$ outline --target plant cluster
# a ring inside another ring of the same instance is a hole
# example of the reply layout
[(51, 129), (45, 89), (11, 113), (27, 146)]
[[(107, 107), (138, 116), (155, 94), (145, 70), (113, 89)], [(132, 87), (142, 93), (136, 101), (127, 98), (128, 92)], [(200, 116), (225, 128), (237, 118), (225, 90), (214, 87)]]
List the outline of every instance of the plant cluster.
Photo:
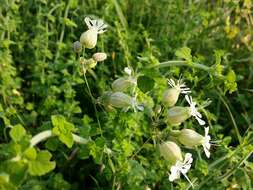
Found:
[(247, 190), (252, 188), (253, 174), (252, 154), (253, 150), (252, 113), (252, 59), (253, 35), (252, 2), (248, 0), (198, 1), (170, 0), (166, 1), (106, 0), (81, 1), (77, 0), (58, 1), (34, 0), (21, 1), (17, 0), (2, 0), (0, 8), (0, 190), (33, 190), (124, 189), (134, 190), (165, 189), (188, 189)]

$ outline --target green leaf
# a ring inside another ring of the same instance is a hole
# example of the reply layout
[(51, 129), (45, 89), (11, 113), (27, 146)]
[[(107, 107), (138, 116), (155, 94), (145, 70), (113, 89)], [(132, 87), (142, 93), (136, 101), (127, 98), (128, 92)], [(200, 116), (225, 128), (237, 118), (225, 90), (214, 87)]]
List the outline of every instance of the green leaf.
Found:
[(192, 60), (191, 49), (187, 47), (182, 47), (184, 48), (180, 48), (180, 49), (176, 51), (175, 55), (179, 58), (186, 60), (188, 63), (192, 63)]
[(17, 124), (19, 125), (16, 125), (11, 129), (10, 134), (11, 137), (14, 142), (18, 142), (23, 138), (26, 133), (25, 129), (21, 126), (23, 125)]
[(154, 80), (152, 78), (145, 76), (140, 76), (139, 78), (138, 76), (137, 83), (138, 87), (141, 91), (145, 93), (153, 89), (154, 85)]
[(31, 160), (28, 164), (28, 171), (30, 175), (36, 176), (40, 176), (45, 174), (49, 172), (54, 169), (56, 164), (55, 163), (54, 161), (50, 161), (50, 160), (52, 156), (50, 152), (46, 151), (43, 150), (38, 153), (37, 156), (36, 160), (32, 161)]
[(73, 27), (77, 27), (77, 24), (73, 21), (68, 18), (64, 18), (64, 23), (68, 26)]
[(35, 148), (31, 147), (27, 149), (26, 149), (24, 153), (24, 155), (27, 159), (31, 160), (35, 160), (37, 156), (37, 152), (36, 152)]
[(52, 131), (56, 136), (58, 136), (60, 141), (65, 144), (68, 148), (71, 148), (73, 144), (74, 143), (73, 138), (72, 132), (74, 131), (74, 125), (66, 120), (63, 116), (59, 115), (55, 115), (51, 117), (52, 121), (54, 127)]
[(229, 93), (231, 93), (237, 90), (236, 75), (234, 71), (232, 70), (230, 70), (226, 76), (225, 85), (225, 93), (228, 89), (229, 91)]

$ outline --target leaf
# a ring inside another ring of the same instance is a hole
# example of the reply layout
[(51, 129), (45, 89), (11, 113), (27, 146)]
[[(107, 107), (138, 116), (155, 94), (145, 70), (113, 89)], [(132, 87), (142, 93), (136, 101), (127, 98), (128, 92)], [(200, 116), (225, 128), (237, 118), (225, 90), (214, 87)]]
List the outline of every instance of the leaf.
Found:
[(36, 152), (35, 148), (31, 147), (27, 149), (26, 149), (24, 153), (24, 155), (27, 159), (31, 160), (35, 160), (37, 156), (37, 152)]
[(145, 76), (140, 76), (139, 78), (138, 76), (137, 83), (138, 87), (141, 91), (145, 93), (153, 89), (154, 85), (154, 80), (152, 78)]
[(234, 71), (232, 70), (230, 70), (226, 76), (225, 83), (224, 82), (225, 86), (225, 93), (228, 89), (230, 94), (235, 91), (237, 90), (236, 75)]
[(73, 27), (77, 27), (77, 24), (73, 21), (68, 18), (64, 18), (64, 23), (68, 26)]
[(56, 164), (55, 163), (54, 161), (50, 161), (50, 160), (52, 156), (50, 152), (43, 150), (38, 153), (37, 156), (36, 160), (32, 161), (31, 160), (28, 164), (28, 171), (30, 175), (36, 176), (40, 176), (45, 174), (49, 172), (54, 169)]
[(18, 142), (25, 136), (26, 132), (24, 128), (23, 129), (22, 125), (18, 124), (19, 125), (16, 125), (11, 129), (10, 134), (11, 137), (14, 142)]
[(59, 115), (55, 115), (51, 117), (54, 128), (53, 127), (52, 131), (55, 135), (59, 137), (59, 140), (63, 143), (69, 148), (71, 148), (74, 142), (73, 139), (72, 131), (74, 131), (74, 125), (66, 120), (63, 116)]
[(186, 60), (188, 63), (192, 63), (192, 60), (191, 49), (187, 47), (182, 47), (184, 48), (180, 48), (180, 49), (176, 51), (175, 55), (179, 58)]

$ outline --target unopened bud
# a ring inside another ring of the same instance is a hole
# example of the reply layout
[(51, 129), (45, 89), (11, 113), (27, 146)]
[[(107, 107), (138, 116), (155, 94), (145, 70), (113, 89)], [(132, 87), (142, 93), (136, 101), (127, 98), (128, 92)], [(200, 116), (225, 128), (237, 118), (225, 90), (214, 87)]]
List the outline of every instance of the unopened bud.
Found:
[(159, 145), (159, 149), (161, 154), (164, 158), (166, 160), (172, 163), (173, 164), (174, 164), (178, 161), (182, 161), (183, 159), (181, 150), (179, 146), (175, 143), (171, 141), (167, 141)]
[(168, 109), (167, 113), (166, 118), (169, 124), (176, 126), (179, 125), (191, 116), (189, 107), (184, 107), (177, 106), (173, 107), (169, 109)]
[(80, 53), (82, 50), (82, 44), (78, 41), (77, 41), (73, 43), (73, 48), (76, 53)]
[(106, 53), (97, 53), (93, 54), (92, 58), (96, 61), (99, 62), (104, 61), (107, 57)]
[(131, 87), (137, 86), (136, 85), (137, 83), (135, 78), (131, 77), (122, 77), (116, 80), (112, 83), (112, 87), (113, 91), (115, 91), (122, 92)]
[(175, 105), (178, 99), (180, 92), (178, 89), (174, 88), (169, 88), (171, 89), (168, 89), (164, 92), (162, 102), (165, 106), (171, 107)]
[(82, 44), (83, 44), (85, 48), (91, 49), (95, 47), (97, 43), (97, 30), (93, 28), (90, 29), (83, 33), (82, 34), (80, 38), (81, 45)]
[(186, 146), (191, 147), (197, 146), (202, 144), (203, 142), (204, 137), (198, 133), (193, 130), (189, 129), (182, 129), (180, 132), (179, 136), (177, 137), (180, 143), (181, 143)]

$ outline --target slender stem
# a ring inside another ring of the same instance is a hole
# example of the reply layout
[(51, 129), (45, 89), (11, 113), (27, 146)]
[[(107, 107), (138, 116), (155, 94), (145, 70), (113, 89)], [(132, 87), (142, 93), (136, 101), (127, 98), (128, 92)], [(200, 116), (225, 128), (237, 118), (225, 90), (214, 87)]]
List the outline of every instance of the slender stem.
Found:
[(213, 75), (217, 76), (218, 77), (222, 78), (224, 77), (216, 73), (214, 69), (213, 68), (202, 64), (196, 63), (187, 63), (187, 61), (179, 60), (173, 60), (169, 61), (162, 62), (159, 64), (150, 66), (149, 68), (148, 66), (148, 69), (155, 68), (171, 67), (178, 66), (184, 66), (191, 67), (204, 70), (205, 71), (213, 73)]
[(98, 112), (95, 104), (94, 97), (93, 97), (90, 89), (89, 84), (87, 80), (87, 78), (85, 74), (86, 72), (86, 68), (85, 70), (84, 64), (82, 64), (83, 74), (85, 81), (88, 91), (90, 97), (92, 101), (93, 106), (95, 111), (96, 118), (99, 126), (101, 137), (102, 135), (102, 130), (100, 122), (98, 115)]
[(221, 94), (222, 94), (222, 91), (218, 88), (220, 93), (218, 93), (219, 96), (221, 100), (225, 106), (231, 118), (236, 134), (237, 137), (239, 142), (241, 143), (242, 142), (242, 138), (240, 134), (239, 130), (234, 118), (232, 113), (229, 107), (229, 106), (226, 101)]
[[(35, 146), (41, 142), (51, 137), (52, 137), (56, 136), (52, 133), (52, 130), (46, 130), (44, 131), (43, 131), (34, 136), (30, 141), (30, 145), (31, 147)], [(89, 140), (86, 139), (74, 134), (72, 134), (73, 138), (73, 139), (76, 143), (83, 144), (87, 144)]]

